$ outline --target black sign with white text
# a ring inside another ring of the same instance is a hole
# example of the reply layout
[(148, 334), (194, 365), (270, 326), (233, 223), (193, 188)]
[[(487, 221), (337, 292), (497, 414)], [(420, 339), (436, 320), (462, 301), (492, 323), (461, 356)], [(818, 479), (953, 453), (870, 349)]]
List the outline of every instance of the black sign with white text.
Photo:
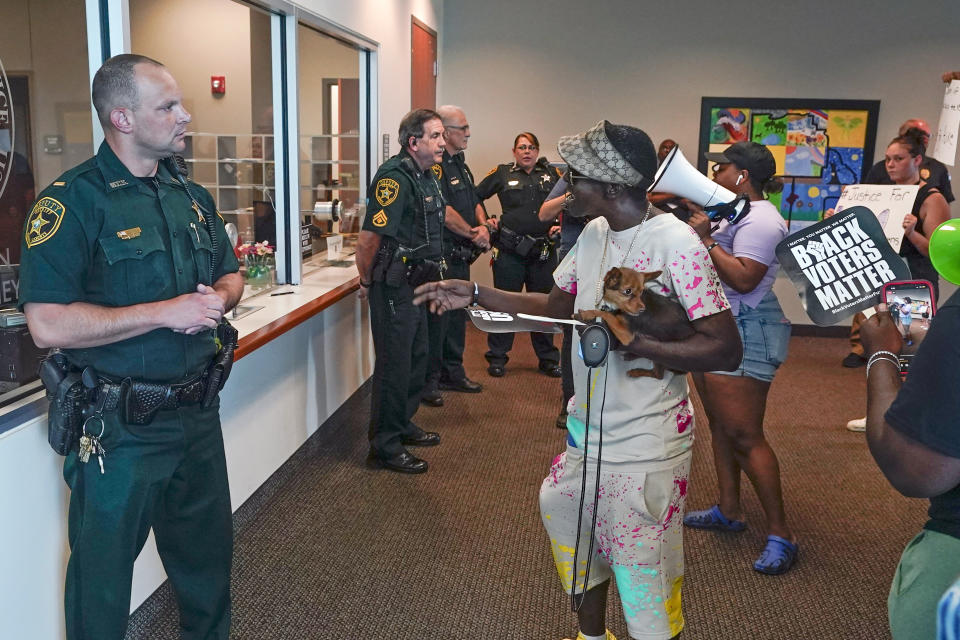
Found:
[(889, 281), (911, 278), (908, 267), (887, 242), (883, 229), (874, 213), (866, 207), (854, 206), (787, 237), (777, 245), (776, 254), (781, 266), (797, 288), (802, 302), (811, 320), (819, 326), (829, 326), (879, 302), (881, 289)]

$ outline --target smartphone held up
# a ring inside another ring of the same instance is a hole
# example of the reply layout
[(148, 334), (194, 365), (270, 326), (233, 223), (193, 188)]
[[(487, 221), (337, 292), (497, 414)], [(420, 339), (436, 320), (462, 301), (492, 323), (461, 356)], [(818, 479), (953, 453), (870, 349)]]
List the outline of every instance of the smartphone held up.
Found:
[(903, 339), (903, 347), (899, 356), (901, 376), (905, 378), (909, 372), (910, 366), (920, 344), (925, 337), (930, 325), (930, 321), (935, 313), (935, 298), (932, 284), (925, 280), (914, 280), (908, 281), (900, 280), (887, 283), (882, 290), (882, 300), (886, 304), (894, 323), (900, 331)]

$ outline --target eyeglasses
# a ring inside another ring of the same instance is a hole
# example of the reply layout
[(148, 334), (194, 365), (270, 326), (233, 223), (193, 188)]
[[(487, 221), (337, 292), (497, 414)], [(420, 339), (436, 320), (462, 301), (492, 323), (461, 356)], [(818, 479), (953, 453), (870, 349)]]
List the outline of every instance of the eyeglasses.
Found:
[(534, 145), (519, 145), (514, 149), (521, 151), (525, 151), (529, 150), (532, 151), (536, 151), (540, 148), (539, 147)]
[(462, 131), (469, 131), (470, 129), (470, 125), (468, 124), (466, 125), (445, 125), (446, 130), (447, 129), (454, 129)]

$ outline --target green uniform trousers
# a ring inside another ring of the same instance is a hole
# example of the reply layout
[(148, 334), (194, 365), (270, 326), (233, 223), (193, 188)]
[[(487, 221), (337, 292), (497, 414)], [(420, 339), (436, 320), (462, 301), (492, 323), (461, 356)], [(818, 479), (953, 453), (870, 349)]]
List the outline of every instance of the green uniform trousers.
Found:
[(937, 608), (939, 600), (960, 574), (960, 539), (935, 531), (924, 529), (907, 544), (896, 570), (888, 598), (888, 614), (893, 640), (931, 640), (936, 638)]
[[(218, 405), (205, 410), (195, 406), (160, 412), (149, 425), (125, 425), (113, 414), (105, 415), (101, 440), (105, 450), (103, 475), (94, 455), (85, 465), (74, 452), (66, 455), (64, 477), (71, 490), (68, 533), (71, 553), (67, 568), (65, 594), (67, 640), (122, 640), (127, 626), (134, 563), (152, 526), (159, 554), (179, 602), (181, 635), (185, 640), (228, 639), (230, 624), (230, 580), (232, 549), (231, 507)], [(87, 432), (98, 436), (100, 423), (92, 419), (87, 426)]]

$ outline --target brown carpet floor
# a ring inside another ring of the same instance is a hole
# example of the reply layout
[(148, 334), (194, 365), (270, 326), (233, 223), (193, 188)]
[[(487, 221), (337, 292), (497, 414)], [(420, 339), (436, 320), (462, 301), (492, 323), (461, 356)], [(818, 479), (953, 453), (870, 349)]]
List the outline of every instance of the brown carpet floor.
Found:
[[(467, 373), (486, 387), (481, 395), (446, 393), (443, 408), (422, 407), (416, 419), (423, 428), (442, 432), (441, 446), (417, 451), (431, 463), (429, 474), (411, 477), (365, 467), (369, 391), (365, 385), (235, 515), (236, 543), (233, 578), (233, 639), (508, 639), (555, 640), (576, 635), (576, 620), (560, 587), (538, 513), (537, 492), (554, 456), (562, 450), (565, 432), (553, 427), (560, 403), (559, 381), (539, 374), (527, 337), (518, 336), (506, 377), (494, 380), (485, 374), (484, 335), (468, 331)], [(793, 337), (789, 357), (772, 386), (765, 423), (767, 434), (780, 459), (788, 516), (800, 542), (800, 559), (794, 570), (781, 577), (762, 576), (751, 569), (763, 543), (761, 510), (749, 483), (744, 478), (744, 508), (749, 527), (742, 535), (691, 531), (685, 532), (684, 640), (779, 639), (887, 639), (886, 594), (900, 551), (925, 521), (926, 501), (904, 499), (890, 488), (871, 459), (862, 435), (844, 430), (846, 420), (864, 415), (863, 369), (843, 369), (838, 364), (847, 351), (845, 339)], [(132, 615), (127, 639), (177, 639), (176, 599), (166, 584)], [(707, 425), (698, 404), (697, 432), (688, 508), (701, 508), (714, 503), (716, 487)], [(628, 638), (615, 589), (611, 589), (607, 624), (620, 640)]]

